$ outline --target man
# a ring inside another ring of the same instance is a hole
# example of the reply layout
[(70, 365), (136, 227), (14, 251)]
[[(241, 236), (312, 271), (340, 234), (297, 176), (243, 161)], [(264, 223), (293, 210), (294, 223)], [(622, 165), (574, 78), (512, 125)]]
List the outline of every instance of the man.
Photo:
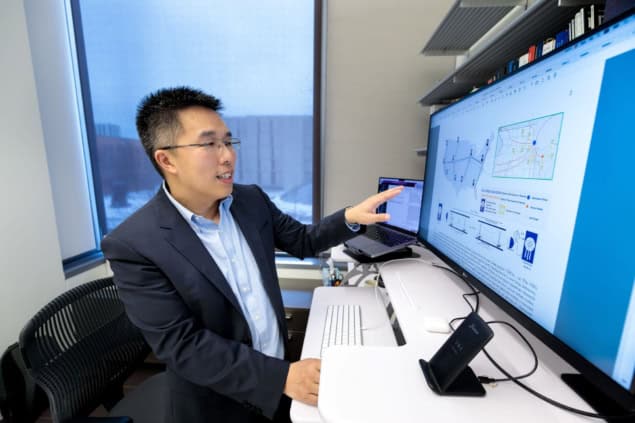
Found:
[(167, 364), (168, 396), (167, 421), (176, 423), (217, 422), (288, 421), (289, 398), (315, 405), (317, 401), (320, 361), (316, 358), (289, 363), (283, 359), (287, 332), (281, 295), (274, 260), (276, 247), (300, 258), (313, 255), (356, 235), (354, 226), (388, 220), (387, 214), (374, 214), (377, 206), (401, 191), (396, 189), (373, 196), (359, 204), (326, 217), (316, 225), (303, 225), (280, 211), (259, 187), (233, 184), (238, 140), (234, 139), (219, 114), (220, 101), (200, 91), (183, 87), (161, 90), (146, 97), (138, 108), (137, 127), (144, 149), (165, 182), (155, 197), (103, 239), (102, 249), (114, 272), (114, 278), (130, 319), (139, 327), (158, 358)]

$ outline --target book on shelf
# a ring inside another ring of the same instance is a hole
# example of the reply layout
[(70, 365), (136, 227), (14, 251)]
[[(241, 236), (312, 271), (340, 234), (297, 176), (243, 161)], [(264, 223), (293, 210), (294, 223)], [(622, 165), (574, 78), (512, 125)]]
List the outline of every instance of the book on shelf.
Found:
[(549, 53), (555, 49), (556, 42), (555, 38), (548, 38), (543, 41), (542, 46), (542, 55), (545, 55)]
[(528, 61), (529, 63), (533, 62), (536, 58), (537, 57), (536, 54), (537, 49), (536, 45), (531, 45), (528, 50)]
[(555, 47), (556, 49), (568, 43), (569, 39), (569, 31), (568, 29), (564, 29), (556, 34), (555, 41)]
[(509, 60), (500, 68), (487, 80), (486, 84), (490, 84), (514, 72), (525, 65), (532, 62), (537, 59), (550, 53), (554, 50), (563, 46), (578, 37), (590, 31), (595, 29), (603, 23), (604, 13), (604, 4), (591, 4), (583, 7), (576, 11), (573, 17), (569, 22), (567, 27), (563, 28), (555, 34), (543, 40), (528, 46), (527, 51), (518, 57)]

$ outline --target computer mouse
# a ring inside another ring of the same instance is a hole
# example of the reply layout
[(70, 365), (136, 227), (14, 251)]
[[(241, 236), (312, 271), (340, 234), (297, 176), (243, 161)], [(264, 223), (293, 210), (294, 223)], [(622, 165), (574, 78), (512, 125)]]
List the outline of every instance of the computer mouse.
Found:
[(422, 316), (422, 323), (423, 327), (427, 332), (438, 333), (450, 333), (451, 329), (447, 320), (444, 318), (436, 316)]

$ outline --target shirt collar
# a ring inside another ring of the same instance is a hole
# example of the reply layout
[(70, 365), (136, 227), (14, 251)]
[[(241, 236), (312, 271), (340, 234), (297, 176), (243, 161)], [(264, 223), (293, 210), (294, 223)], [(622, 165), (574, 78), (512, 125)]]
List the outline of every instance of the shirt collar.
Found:
[[(174, 198), (169, 191), (167, 184), (164, 180), (161, 187), (169, 200), (175, 207), (179, 213), (187, 222), (199, 223), (202, 221), (199, 219), (205, 219), (205, 221), (210, 221), (202, 216), (197, 215), (188, 209)], [(219, 206), (222, 211), (228, 212), (231, 205), (233, 201), (233, 197), (230, 193), (230, 195), (221, 201)]]

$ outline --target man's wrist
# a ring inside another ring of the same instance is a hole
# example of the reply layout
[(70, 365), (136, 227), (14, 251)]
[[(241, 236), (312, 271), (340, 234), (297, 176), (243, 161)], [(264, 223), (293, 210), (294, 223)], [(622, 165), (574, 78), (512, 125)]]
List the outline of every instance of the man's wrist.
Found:
[(351, 206), (345, 208), (345, 214), (344, 212), (345, 222), (346, 226), (352, 231), (354, 232), (358, 232), (360, 230), (361, 226), (359, 223), (353, 222), (350, 216), (350, 212)]
[(351, 206), (349, 206), (345, 208), (344, 216), (345, 218), (345, 223), (348, 225), (358, 225), (358, 222), (353, 221), (352, 217), (351, 216), (352, 211), (351, 211), (353, 207)]

